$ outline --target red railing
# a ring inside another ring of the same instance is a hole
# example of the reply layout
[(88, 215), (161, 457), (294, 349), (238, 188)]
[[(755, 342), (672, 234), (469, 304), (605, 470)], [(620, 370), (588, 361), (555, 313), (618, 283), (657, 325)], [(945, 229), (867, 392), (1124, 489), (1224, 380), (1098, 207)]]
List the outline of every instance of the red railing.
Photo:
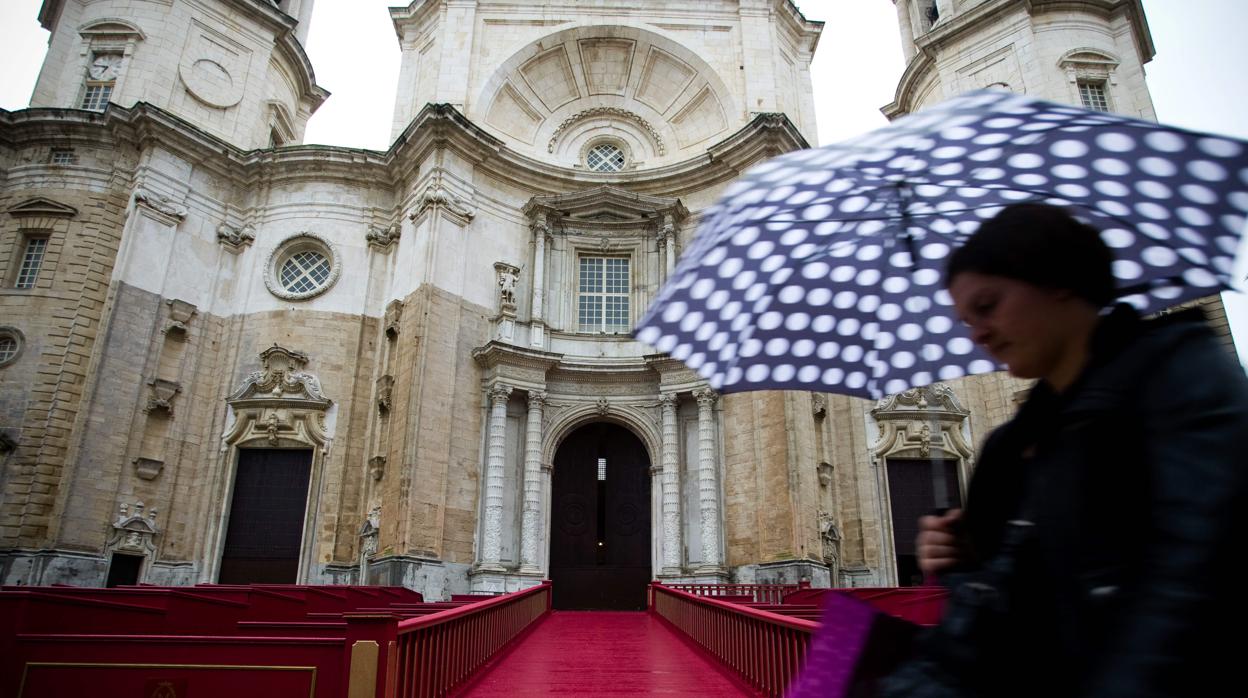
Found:
[(650, 589), (651, 610), (691, 638), (766, 696), (782, 696), (802, 665), (810, 641), (818, 626), (815, 622), (787, 617), (707, 597), (701, 597), (664, 584), (654, 583)]
[(402, 621), (398, 625), (397, 661), (391, 668), (395, 673), (386, 681), (397, 688), (396, 695), (402, 698), (420, 698), (446, 695), (466, 680), (491, 657), (513, 640), (550, 609), (551, 583), (547, 581), (526, 590), (477, 602), (469, 605)]
[(748, 596), (753, 603), (782, 604), (786, 595), (802, 589), (810, 588), (809, 582), (802, 582), (797, 584), (676, 584), (664, 583), (665, 588), (675, 589), (701, 597), (737, 597), (733, 600)]

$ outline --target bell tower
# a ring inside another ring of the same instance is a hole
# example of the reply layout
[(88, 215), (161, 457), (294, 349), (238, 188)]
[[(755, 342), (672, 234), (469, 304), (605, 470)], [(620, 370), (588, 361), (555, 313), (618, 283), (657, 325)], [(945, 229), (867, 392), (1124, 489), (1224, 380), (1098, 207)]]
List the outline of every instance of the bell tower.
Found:
[(1141, 0), (1086, 0), (1075, 4), (1059, 0), (895, 0), (906, 66), (893, 103), (882, 109), (892, 119), (963, 92), (987, 88), (1004, 89), (1038, 98), (1147, 119), (1156, 119), (1142, 66), (1153, 58), (1154, 49)]
[(307, 120), (329, 94), (315, 83), (312, 67), (302, 46), (315, 0), (45, 0), (39, 15), (42, 26), (51, 32), (48, 52), (30, 106), (103, 111), (110, 103), (129, 108), (143, 102), (168, 111), (210, 134), (243, 149), (262, 148), (301, 142)]

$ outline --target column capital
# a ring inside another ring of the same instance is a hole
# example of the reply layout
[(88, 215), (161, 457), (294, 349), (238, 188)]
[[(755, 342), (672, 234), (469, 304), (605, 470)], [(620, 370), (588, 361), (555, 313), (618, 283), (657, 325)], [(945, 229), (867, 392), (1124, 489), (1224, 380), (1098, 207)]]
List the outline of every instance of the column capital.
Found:
[(675, 407), (678, 402), (678, 394), (674, 392), (661, 392), (659, 398), (660, 405), (664, 408)]
[(537, 407), (539, 408), (543, 406), (548, 397), (547, 393), (542, 391), (532, 391), (528, 391), (527, 402), (529, 409)]
[(488, 394), (492, 403), (497, 404), (506, 402), (509, 398), (513, 390), (512, 386), (502, 383), (496, 383), (488, 389)]
[(716, 401), (719, 397), (719, 394), (710, 388), (706, 388), (695, 391), (693, 394), (700, 407), (713, 407)]

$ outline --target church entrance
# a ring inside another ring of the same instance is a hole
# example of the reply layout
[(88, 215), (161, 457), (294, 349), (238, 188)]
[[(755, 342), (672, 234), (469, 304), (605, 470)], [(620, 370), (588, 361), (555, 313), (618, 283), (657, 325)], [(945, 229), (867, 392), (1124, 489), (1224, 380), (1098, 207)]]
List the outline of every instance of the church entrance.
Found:
[(298, 568), (313, 451), (306, 449), (240, 449), (227, 530), (218, 579), (221, 584), (273, 583), (289, 584), (298, 582)]
[(651, 554), (649, 458), (642, 442), (625, 428), (610, 423), (595, 423), (576, 430), (561, 444), (554, 459), (552, 481), (550, 576), (553, 583), (553, 606), (558, 609), (590, 609), (643, 610), (646, 605), (646, 587), (652, 577)]

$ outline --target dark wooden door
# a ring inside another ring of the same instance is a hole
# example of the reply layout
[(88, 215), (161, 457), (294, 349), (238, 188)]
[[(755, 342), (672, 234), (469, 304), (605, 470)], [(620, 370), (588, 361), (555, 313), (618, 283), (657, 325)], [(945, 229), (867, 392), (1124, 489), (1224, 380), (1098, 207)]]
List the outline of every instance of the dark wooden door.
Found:
[(643, 444), (629, 431), (614, 424), (600, 423), (581, 428), (567, 438), (556, 453), (552, 476), (552, 526), (550, 564), (554, 608), (640, 610), (646, 607), (646, 587), (651, 578), (650, 484), (649, 461)]
[(899, 586), (915, 586), (924, 583), (917, 562), (916, 540), (918, 532), (918, 518), (937, 510), (961, 507), (961, 497), (956, 460), (936, 459), (898, 459), (888, 458), (887, 465), (889, 492)]
[(312, 457), (312, 450), (292, 449), (240, 449), (227, 531), (218, 580), (221, 584), (278, 583), (296, 583)]

